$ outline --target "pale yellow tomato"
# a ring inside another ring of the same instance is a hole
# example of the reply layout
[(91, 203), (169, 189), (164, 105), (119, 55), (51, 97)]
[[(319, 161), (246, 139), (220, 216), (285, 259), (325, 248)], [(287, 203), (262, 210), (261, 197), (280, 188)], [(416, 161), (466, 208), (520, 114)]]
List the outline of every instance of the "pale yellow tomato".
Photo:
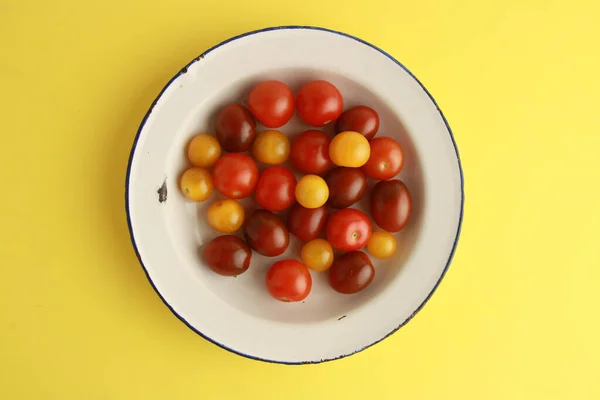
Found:
[(245, 214), (243, 207), (236, 200), (230, 199), (223, 199), (215, 202), (207, 209), (207, 220), (210, 226), (220, 232), (227, 233), (232, 233), (238, 230), (244, 224)]
[(181, 177), (180, 182), (180, 187), (184, 195), (189, 199), (198, 202), (206, 200), (211, 194), (213, 190), (213, 186), (210, 173), (204, 169), (199, 167), (194, 167), (185, 171)]
[(220, 156), (222, 151), (220, 145), (215, 137), (205, 134), (201, 134), (194, 137), (189, 143), (187, 151), (188, 157), (191, 163), (196, 166), (207, 168), (212, 166)]
[(301, 251), (301, 258), (304, 264), (310, 269), (318, 272), (327, 270), (332, 264), (334, 260), (333, 248), (326, 240), (318, 238), (305, 243)]
[(397, 243), (395, 237), (391, 233), (384, 231), (376, 231), (378, 232), (373, 232), (371, 237), (367, 244), (367, 248), (370, 254), (377, 258), (383, 259), (391, 257), (396, 251), (397, 247)]
[(325, 181), (320, 177), (316, 175), (304, 175), (298, 182), (295, 191), (295, 197), (299, 204), (306, 208), (313, 209), (320, 207), (327, 202), (329, 195), (329, 190)]
[(370, 147), (369, 142), (361, 133), (350, 131), (346, 131), (338, 134), (331, 141), (329, 149), (329, 155), (332, 162), (337, 166), (350, 167), (361, 167), (367, 162), (370, 156)]
[(290, 143), (288, 137), (280, 131), (272, 130), (268, 130), (258, 134), (254, 142), (253, 149), (253, 154), (257, 161), (267, 164), (280, 164), (288, 159), (290, 152)]

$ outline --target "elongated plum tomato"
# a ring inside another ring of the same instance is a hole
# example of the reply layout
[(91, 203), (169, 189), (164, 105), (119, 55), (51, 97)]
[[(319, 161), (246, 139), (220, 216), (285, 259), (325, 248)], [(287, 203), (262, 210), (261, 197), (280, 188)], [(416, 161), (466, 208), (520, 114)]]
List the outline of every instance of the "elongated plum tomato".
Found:
[(296, 178), (287, 168), (280, 166), (272, 166), (265, 169), (260, 176), (256, 187), (255, 198), (258, 204), (267, 210), (276, 212), (286, 209), (292, 205), (295, 201)]
[(306, 266), (297, 260), (282, 260), (274, 264), (267, 273), (266, 278), (266, 285), (268, 290), (272, 297), (278, 300), (286, 302), (295, 302), (304, 300), (311, 291), (312, 283), (312, 278)]
[(366, 214), (358, 210), (349, 208), (346, 208), (335, 212), (329, 216), (326, 226), (326, 236), (329, 243), (336, 249), (344, 251), (352, 251), (360, 249), (366, 245), (371, 236), (372, 228), (370, 221)]
[(297, 203), (290, 209), (287, 219), (287, 223), (289, 231), (303, 241), (310, 241), (320, 235), (324, 228), (327, 220), (328, 212), (326, 206), (322, 206), (317, 208), (311, 209), (306, 208)]
[(282, 254), (287, 248), (289, 244), (289, 232), (282, 220), (275, 214), (266, 210), (255, 210), (246, 220), (244, 227), (244, 234), (247, 242), (252, 249), (265, 256), (272, 257)]
[(212, 180), (214, 185), (221, 194), (230, 198), (237, 199), (244, 198), (250, 196), (255, 189), (258, 179), (258, 168), (255, 162), (248, 155), (237, 153), (231, 153), (223, 156), (217, 160), (212, 170)]
[(366, 174), (360, 168), (338, 167), (329, 171), (325, 177), (329, 190), (329, 197), (328, 204), (333, 208), (339, 209), (348, 207), (357, 202), (363, 195), (367, 186)]
[(292, 144), (290, 156), (293, 166), (299, 171), (305, 174), (313, 174), (318, 175), (326, 171), (332, 164), (329, 153), (330, 138), (323, 132), (316, 130), (307, 130), (295, 138)]
[(275, 80), (269, 80), (260, 83), (251, 90), (248, 100), (248, 106), (253, 115), (264, 125), (269, 128), (276, 128), (280, 127), (289, 121), (293, 115), (295, 106), (294, 94), (288, 86), (282, 82)]
[(306, 84), (299, 90), (296, 101), (298, 113), (303, 121), (313, 126), (320, 127), (334, 121), (341, 115), (343, 108), (343, 99), (341, 94), (337, 88), (332, 84), (323, 80), (316, 80)]
[(336, 133), (347, 131), (353, 131), (361, 133), (366, 139), (370, 140), (375, 136), (379, 128), (379, 117), (376, 111), (369, 107), (365, 106), (356, 106), (344, 112), (336, 122)]
[(389, 232), (397, 232), (404, 228), (408, 222), (412, 211), (412, 198), (405, 184), (399, 180), (389, 180), (387, 181), (381, 181), (376, 184), (371, 193), (371, 213), (374, 220), (379, 227)]
[(248, 268), (250, 264), (252, 252), (246, 243), (237, 237), (232, 235), (224, 235), (211, 240), (205, 247), (203, 253), (204, 259), (207, 265), (215, 272), (221, 275), (228, 276), (236, 276), (245, 272)]
[(329, 283), (332, 288), (338, 292), (344, 294), (353, 294), (359, 292), (367, 287), (372, 281), (375, 274), (375, 270), (369, 258), (365, 253), (358, 251), (354, 251), (345, 254), (334, 261), (329, 271)]
[(238, 104), (231, 104), (224, 107), (218, 114), (216, 124), (216, 137), (222, 148), (229, 152), (243, 152), (248, 150), (254, 141), (256, 134), (256, 123), (250, 111), (243, 106)]
[(389, 137), (379, 137), (370, 141), (370, 156), (367, 162), (363, 167), (364, 172), (370, 177), (377, 180), (387, 180), (392, 178), (400, 172), (404, 163), (404, 155), (401, 146), (393, 139)]

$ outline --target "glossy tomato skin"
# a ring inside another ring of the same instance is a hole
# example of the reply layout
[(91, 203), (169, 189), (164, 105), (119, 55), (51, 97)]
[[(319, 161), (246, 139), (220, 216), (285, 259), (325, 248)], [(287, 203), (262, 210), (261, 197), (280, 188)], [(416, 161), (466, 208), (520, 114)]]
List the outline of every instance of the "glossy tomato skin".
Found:
[(276, 212), (289, 208), (295, 201), (296, 178), (289, 169), (281, 166), (272, 166), (267, 168), (261, 173), (256, 187), (255, 198), (258, 204), (267, 210)]
[(249, 267), (252, 253), (250, 248), (244, 241), (233, 235), (224, 235), (211, 240), (205, 247), (203, 253), (204, 259), (207, 265), (215, 272), (221, 275), (228, 276), (236, 276), (245, 272)]
[(359, 132), (369, 140), (375, 136), (379, 128), (379, 117), (376, 111), (369, 107), (365, 106), (356, 106), (344, 112), (336, 122), (336, 133), (347, 131), (352, 131)]
[(273, 257), (282, 254), (287, 248), (289, 244), (289, 232), (282, 220), (275, 214), (266, 210), (255, 210), (245, 222), (244, 227), (244, 234), (247, 242), (252, 249), (265, 256)]
[(357, 250), (365, 246), (370, 238), (372, 233), (372, 227), (369, 219), (366, 214), (358, 210), (349, 208), (345, 208), (337, 211), (329, 216), (326, 226), (326, 236), (329, 243), (336, 249), (344, 251), (352, 251)]
[(297, 260), (282, 260), (274, 264), (267, 273), (266, 278), (266, 285), (268, 290), (272, 297), (278, 300), (286, 302), (295, 302), (304, 300), (310, 292), (312, 287), (312, 279), (307, 267)]
[(404, 164), (404, 154), (402, 149), (398, 142), (389, 137), (379, 137), (370, 141), (370, 156), (366, 164), (362, 167), (365, 173), (370, 177), (377, 180), (387, 180), (392, 178), (400, 172)]
[(330, 207), (339, 209), (348, 207), (357, 202), (363, 195), (367, 186), (366, 174), (359, 168), (339, 167), (329, 171), (325, 177), (325, 180), (329, 188), (329, 198), (328, 203)]
[(213, 167), (212, 172), (212, 176), (213, 184), (221, 194), (230, 198), (237, 199), (244, 198), (250, 196), (255, 189), (258, 179), (259, 172), (256, 163), (248, 156), (244, 154), (234, 153), (230, 153), (219, 158)]
[(368, 256), (364, 253), (360, 251), (353, 251), (343, 255), (334, 261), (329, 270), (329, 283), (332, 288), (338, 292), (344, 294), (353, 294), (359, 292), (367, 287), (372, 281), (375, 274), (375, 270)]
[(405, 184), (399, 180), (390, 180), (386, 181), (381, 181), (376, 184), (371, 193), (371, 201), (370, 205), (372, 217), (378, 226), (389, 232), (397, 232), (404, 228), (408, 222), (412, 211), (412, 198)]
[(291, 148), (290, 157), (293, 165), (298, 171), (307, 174), (313, 174), (318, 175), (329, 169), (332, 164), (329, 154), (329, 150), (330, 138), (323, 132), (316, 130), (307, 130), (294, 139)]
[(248, 100), (248, 105), (251, 112), (264, 126), (271, 128), (276, 128), (280, 127), (289, 121), (293, 115), (295, 108), (295, 102), (294, 95), (290, 88), (282, 82), (275, 80), (268, 80), (260, 83), (251, 90)]
[(341, 94), (337, 88), (332, 84), (323, 80), (316, 80), (306, 84), (299, 90), (296, 101), (298, 113), (303, 121), (313, 126), (320, 127), (325, 125), (335, 120), (341, 115), (343, 108), (343, 99)]
[(250, 111), (240, 104), (231, 104), (224, 107), (218, 114), (216, 124), (216, 137), (222, 148), (229, 152), (243, 152), (248, 150), (254, 141), (256, 134), (256, 123)]
[(309, 241), (319, 236), (325, 227), (328, 215), (327, 207), (323, 206), (313, 209), (306, 208), (297, 203), (290, 209), (287, 220), (287, 223), (289, 231), (303, 241)]

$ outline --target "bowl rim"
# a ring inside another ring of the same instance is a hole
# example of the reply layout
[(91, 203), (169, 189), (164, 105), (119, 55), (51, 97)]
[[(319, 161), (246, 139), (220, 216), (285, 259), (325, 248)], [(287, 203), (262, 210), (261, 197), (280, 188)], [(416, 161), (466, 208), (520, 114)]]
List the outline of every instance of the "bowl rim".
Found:
[[(462, 228), (465, 198), (464, 187), (464, 176), (459, 151), (451, 128), (447, 120), (433, 96), (411, 71), (404, 65), (384, 50), (358, 37), (339, 31), (323, 27), (296, 25), (285, 25), (265, 28), (246, 32), (229, 38), (211, 47), (189, 62), (168, 81), (151, 104), (140, 124), (133, 142), (128, 161), (125, 183), (125, 208), (130, 239), (137, 258), (150, 284), (161, 300), (174, 315), (190, 329), (201, 337), (223, 349), (249, 359), (272, 363), (290, 365), (317, 364), (344, 358), (360, 352), (378, 343), (392, 335), (414, 318), (417, 313), (422, 309), (436, 291), (448, 270), (455, 254)], [(180, 315), (174, 309), (166, 300), (157, 288), (141, 258), (133, 231), (129, 206), (129, 194), (132, 163), (140, 136), (152, 111), (163, 94), (177, 78), (186, 73), (189, 67), (216, 49), (236, 40), (253, 35), (276, 30), (315, 30), (342, 36), (356, 41), (370, 47), (384, 55), (405, 71), (422, 88), (434, 105), (446, 127), (455, 151), (460, 179), (460, 191), (461, 195), (458, 225), (453, 245), (444, 268), (438, 280), (421, 304), (412, 312), (410, 316), (391, 331), (379, 339), (355, 351), (336, 357), (314, 361), (289, 362), (258, 357), (235, 350), (202, 333)]]

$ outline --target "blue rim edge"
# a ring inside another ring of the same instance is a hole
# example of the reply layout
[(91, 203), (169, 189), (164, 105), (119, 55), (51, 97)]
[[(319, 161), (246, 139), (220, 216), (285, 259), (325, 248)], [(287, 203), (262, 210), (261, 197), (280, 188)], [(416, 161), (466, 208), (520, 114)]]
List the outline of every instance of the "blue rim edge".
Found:
[[(464, 191), (464, 178), (459, 153), (453, 133), (447, 120), (432, 95), (410, 70), (388, 53), (374, 45), (360, 38), (341, 32), (321, 27), (305, 26), (281, 26), (277, 27), (270, 27), (241, 34), (230, 38), (212, 47), (191, 61), (172, 78), (161, 91), (153, 102), (142, 120), (133, 143), (128, 162), (125, 185), (125, 205), (127, 220), (131, 241), (138, 259), (150, 284), (163, 302), (176, 317), (194, 332), (210, 342), (230, 352), (250, 359), (272, 363), (291, 365), (317, 364), (347, 357), (362, 351), (380, 342), (393, 334), (410, 321), (425, 305), (434, 293), (443, 279), (448, 270), (454, 256), (462, 228), (465, 198)], [(396, 328), (380, 339), (356, 351), (333, 358), (314, 361), (291, 362), (265, 359), (240, 352), (230, 348), (203, 334), (175, 311), (158, 290), (151, 278), (140, 256), (133, 232), (129, 207), (129, 185), (132, 162), (139, 138), (147, 120), (159, 100), (167, 88), (193, 64), (201, 59), (212, 51), (235, 40), (248, 36), (268, 31), (302, 29), (323, 31), (343, 36), (360, 42), (380, 52), (394, 62), (412, 77), (422, 88), (434, 104), (447, 128), (455, 150), (460, 173), (461, 189), (461, 205), (457, 233), (445, 267), (434, 287), (418, 308), (404, 321)]]

